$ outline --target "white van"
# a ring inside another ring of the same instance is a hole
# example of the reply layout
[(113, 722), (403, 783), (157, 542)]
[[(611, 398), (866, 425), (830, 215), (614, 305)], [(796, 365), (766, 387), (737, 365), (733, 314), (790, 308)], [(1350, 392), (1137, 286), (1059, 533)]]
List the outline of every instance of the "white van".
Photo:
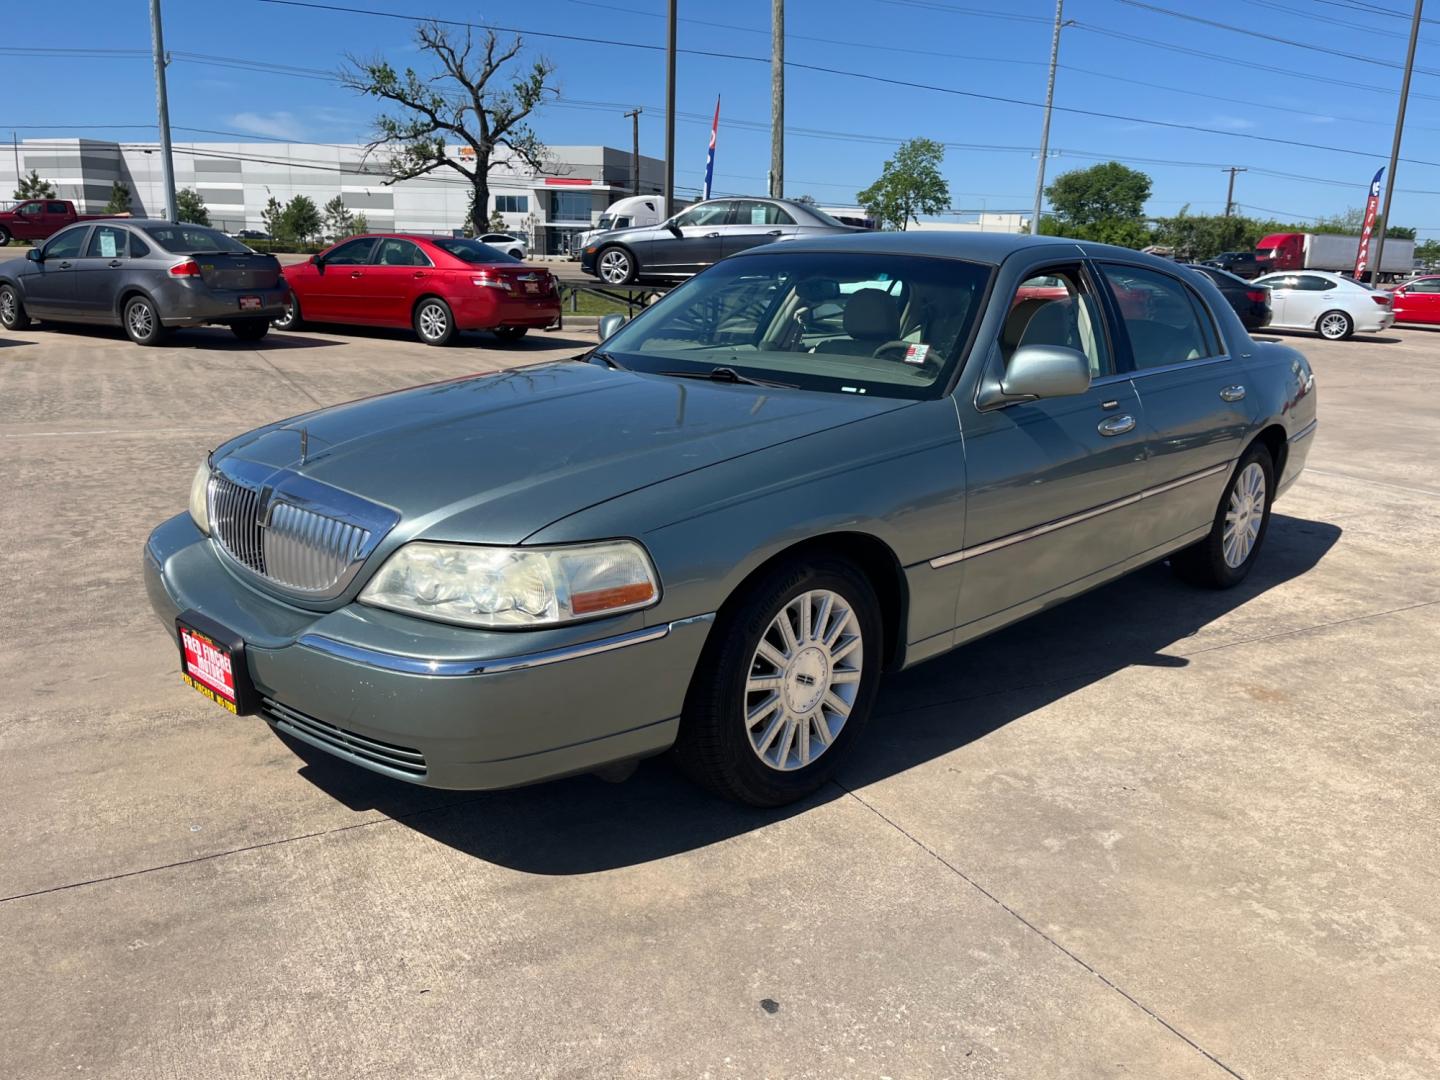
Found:
[(643, 195), (623, 198), (610, 205), (601, 215), (593, 229), (578, 234), (571, 250), (575, 258), (602, 233), (617, 229), (660, 224), (666, 217), (664, 199), (658, 195)]

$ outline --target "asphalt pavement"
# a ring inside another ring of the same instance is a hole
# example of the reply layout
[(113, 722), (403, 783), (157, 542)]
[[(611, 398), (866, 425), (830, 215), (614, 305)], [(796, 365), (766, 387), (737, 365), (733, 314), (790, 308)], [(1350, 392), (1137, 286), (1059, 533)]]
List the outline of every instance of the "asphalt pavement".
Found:
[(1416, 1079), (1440, 1076), (1440, 869), (1436, 670), (1440, 665), (1440, 333), (1409, 328), (1341, 344), (1293, 334), (1318, 372), (1321, 423), (1307, 473), (1278, 505), (1261, 563), (1242, 587), (1225, 593), (1191, 590), (1158, 565), (886, 682), (866, 736), (839, 781), (805, 804), (770, 813), (730, 806), (693, 789), (658, 758), (620, 785), (585, 777), (499, 794), (433, 792), (376, 777), (276, 736), (256, 718), (231, 718), (179, 683), (175, 650), (144, 601), (140, 549), (151, 526), (183, 508), (195, 463), (223, 438), (284, 415), (405, 385), (573, 354), (591, 342), (582, 333), (534, 334), (510, 347), (479, 334), (448, 350), (423, 347), (405, 333), (308, 330), (247, 345), (220, 329), (185, 332), (149, 351), (110, 331), (37, 329), (0, 338), (0, 1075), (19, 1077), (1012, 1077)]

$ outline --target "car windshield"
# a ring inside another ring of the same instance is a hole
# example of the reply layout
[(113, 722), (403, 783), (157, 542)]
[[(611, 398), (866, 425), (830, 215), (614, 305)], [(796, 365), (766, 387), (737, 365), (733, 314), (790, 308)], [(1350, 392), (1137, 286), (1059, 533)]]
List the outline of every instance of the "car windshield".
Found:
[(953, 259), (832, 252), (772, 252), (723, 261), (675, 290), (605, 342), (605, 353), (626, 368), (653, 373), (705, 374), (723, 367), (750, 378), (765, 379), (811, 390), (911, 398), (932, 397), (936, 386), (945, 386), (971, 334), (991, 272), (989, 267)]
[(437, 247), (469, 264), (504, 263), (512, 263), (520, 261), (502, 251), (476, 240), (464, 238), (437, 238), (432, 241)]
[(179, 254), (221, 253), (254, 254), (253, 250), (219, 231), (194, 225), (147, 225), (142, 230), (168, 252)]

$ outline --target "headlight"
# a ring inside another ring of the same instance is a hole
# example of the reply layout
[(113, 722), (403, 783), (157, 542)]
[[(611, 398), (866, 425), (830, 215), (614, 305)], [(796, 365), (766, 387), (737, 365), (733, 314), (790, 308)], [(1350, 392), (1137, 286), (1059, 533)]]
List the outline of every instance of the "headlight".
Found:
[(659, 582), (644, 548), (632, 541), (615, 541), (550, 548), (512, 548), (421, 542), (409, 543), (394, 553), (361, 593), (360, 601), (435, 620), (487, 628), (548, 626), (647, 607), (659, 599)]
[(189, 513), (196, 526), (204, 533), (208, 535), (210, 531), (208, 516), (208, 494), (211, 471), (208, 460), (201, 463), (192, 480), (189, 501)]

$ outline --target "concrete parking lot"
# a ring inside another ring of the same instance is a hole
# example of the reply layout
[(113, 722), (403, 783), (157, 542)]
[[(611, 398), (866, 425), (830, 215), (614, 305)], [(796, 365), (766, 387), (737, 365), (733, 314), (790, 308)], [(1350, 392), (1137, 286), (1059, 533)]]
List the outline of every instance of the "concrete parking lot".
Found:
[(222, 330), (187, 331), (154, 351), (131, 346), (117, 331), (37, 329), (0, 338), (0, 1068), (3, 1076), (204, 1077), (1269, 1077), (1413, 1080), (1440, 1075), (1440, 751), (1436, 727), (1440, 677), (1440, 333), (1406, 329), (1340, 344), (1295, 334), (1319, 375), (1321, 424), (1307, 474), (1278, 505), (1262, 562), (1243, 587), (1223, 594), (1187, 589), (1159, 565), (887, 682), (866, 738), (836, 786), (785, 812), (742, 810), (695, 791), (658, 759), (618, 786), (586, 777), (500, 794), (440, 793), (384, 780), (282, 740), (255, 718), (232, 719), (179, 683), (175, 650), (145, 605), (140, 546), (152, 525), (183, 508), (195, 463), (222, 438), (280, 416), (404, 385), (579, 352), (589, 331), (534, 335), (511, 347), (476, 334), (454, 349), (425, 348), (403, 333), (308, 330), (244, 346)]

